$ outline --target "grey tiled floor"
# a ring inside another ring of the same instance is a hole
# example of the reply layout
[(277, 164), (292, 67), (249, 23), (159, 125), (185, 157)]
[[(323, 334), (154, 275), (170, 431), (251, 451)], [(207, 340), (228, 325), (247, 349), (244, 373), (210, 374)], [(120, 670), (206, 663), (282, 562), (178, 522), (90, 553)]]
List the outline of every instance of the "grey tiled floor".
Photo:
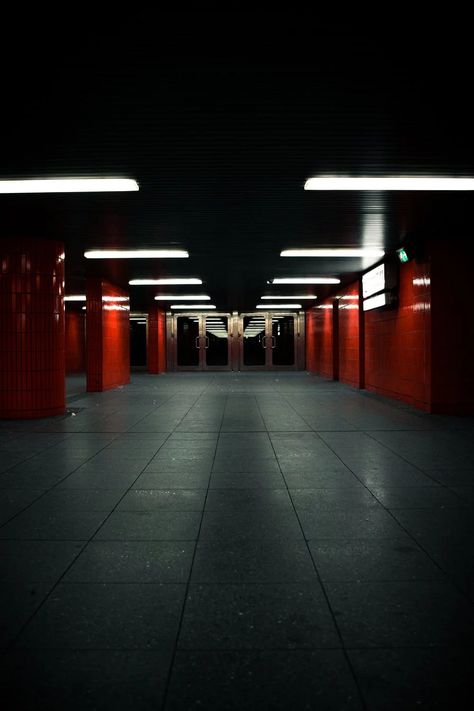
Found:
[(69, 382), (68, 416), (37, 421), (0, 423), (0, 535), (2, 690), (13, 699), (7, 710), (186, 711), (192, 709), (376, 711), (453, 708), (454, 697), (473, 692), (469, 659), (474, 645), (473, 507), (474, 503), (474, 419), (425, 415), (402, 405), (301, 373), (184, 373), (161, 376), (135, 375), (130, 386), (99, 394), (83, 394), (81, 378)]

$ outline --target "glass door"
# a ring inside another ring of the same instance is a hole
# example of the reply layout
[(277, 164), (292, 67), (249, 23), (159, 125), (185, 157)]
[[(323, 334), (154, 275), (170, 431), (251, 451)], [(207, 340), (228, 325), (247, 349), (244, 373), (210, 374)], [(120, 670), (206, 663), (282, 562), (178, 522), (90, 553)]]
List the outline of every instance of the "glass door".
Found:
[(175, 316), (173, 320), (174, 346), (174, 357), (175, 369), (182, 370), (230, 369), (230, 337), (229, 330), (230, 320), (228, 314), (201, 314), (197, 313)]
[(261, 313), (241, 315), (239, 327), (240, 355), (240, 369), (247, 370), (296, 369), (296, 341), (295, 314)]

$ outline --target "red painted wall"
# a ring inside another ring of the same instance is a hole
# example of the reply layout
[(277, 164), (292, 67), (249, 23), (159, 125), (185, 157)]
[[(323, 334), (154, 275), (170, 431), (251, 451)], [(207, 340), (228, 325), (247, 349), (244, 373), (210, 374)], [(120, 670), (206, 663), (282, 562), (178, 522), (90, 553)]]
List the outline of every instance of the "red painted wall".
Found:
[(64, 245), (59, 242), (36, 239), (14, 239), (0, 241), (0, 418), (32, 418), (59, 415), (65, 412), (65, 329), (64, 306)]
[(354, 387), (360, 387), (360, 340), (359, 317), (359, 283), (357, 282), (337, 292), (341, 297), (338, 301), (338, 336), (339, 346), (338, 350), (339, 370), (339, 380)]
[(311, 309), (306, 312), (306, 368), (311, 372), (317, 373), (326, 377), (332, 378), (336, 375), (334, 365), (333, 340), (333, 316), (332, 299), (327, 299), (317, 306)]
[(166, 357), (166, 314), (155, 306), (149, 310), (148, 317), (147, 340), (147, 364), (149, 372), (156, 374), (165, 372), (167, 368)]
[(130, 310), (128, 293), (101, 278), (90, 278), (87, 284), (87, 391), (101, 391), (130, 383), (130, 365), (129, 320)]
[(398, 399), (425, 410), (430, 410), (431, 404), (431, 312), (430, 263), (428, 259), (421, 262), (413, 261), (400, 265), (399, 290), (399, 304), (397, 309), (376, 309), (365, 313), (365, 387), (369, 390)]
[(85, 337), (85, 316), (84, 312), (72, 311), (66, 311), (65, 319), (66, 347), (66, 373), (71, 373), (84, 372), (86, 368)]

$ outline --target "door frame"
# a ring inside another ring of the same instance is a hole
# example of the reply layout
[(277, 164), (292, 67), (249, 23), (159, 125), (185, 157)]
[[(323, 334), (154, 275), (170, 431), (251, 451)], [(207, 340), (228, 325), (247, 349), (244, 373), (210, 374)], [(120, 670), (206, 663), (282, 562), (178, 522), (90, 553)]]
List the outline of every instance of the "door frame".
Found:
[[(293, 371), (301, 369), (299, 353), (300, 349), (299, 345), (301, 336), (300, 317), (300, 313), (285, 311), (270, 311), (266, 312), (262, 310), (261, 312), (246, 312), (238, 314), (238, 336), (239, 370), (246, 371)], [(293, 364), (288, 366), (280, 365), (277, 366), (273, 365), (272, 353), (274, 346), (268, 346), (269, 338), (273, 340), (272, 325), (272, 318), (276, 316), (280, 317), (287, 316), (292, 316), (294, 320), (294, 360)], [(245, 317), (254, 317), (256, 316), (265, 317), (265, 334), (263, 338), (266, 345), (262, 346), (265, 350), (265, 364), (258, 366), (249, 366), (244, 364), (244, 350), (243, 321)]]
[[(168, 362), (172, 364), (171, 370), (176, 371), (226, 371), (232, 369), (232, 363), (231, 359), (232, 349), (232, 318), (229, 313), (221, 312), (212, 312), (185, 311), (177, 313), (167, 313), (167, 342)], [(206, 317), (223, 317), (227, 318), (228, 335), (228, 352), (227, 365), (223, 366), (207, 366), (206, 361), (206, 353), (207, 347), (205, 346), (206, 332)], [(199, 351), (199, 361), (197, 366), (179, 366), (178, 361), (177, 318), (184, 317), (198, 319), (198, 335), (195, 340), (199, 343), (196, 347)]]

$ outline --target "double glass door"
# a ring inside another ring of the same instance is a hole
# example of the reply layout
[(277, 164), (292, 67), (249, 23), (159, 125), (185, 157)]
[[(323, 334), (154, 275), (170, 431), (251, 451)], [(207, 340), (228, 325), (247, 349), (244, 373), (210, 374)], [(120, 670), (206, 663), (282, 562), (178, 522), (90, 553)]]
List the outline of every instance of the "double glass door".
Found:
[(296, 314), (263, 313), (242, 315), (239, 328), (240, 354), (241, 369), (297, 369), (296, 336)]
[(173, 326), (175, 350), (174, 359), (176, 368), (182, 370), (230, 369), (230, 357), (229, 316), (225, 314), (190, 314), (175, 316)]

